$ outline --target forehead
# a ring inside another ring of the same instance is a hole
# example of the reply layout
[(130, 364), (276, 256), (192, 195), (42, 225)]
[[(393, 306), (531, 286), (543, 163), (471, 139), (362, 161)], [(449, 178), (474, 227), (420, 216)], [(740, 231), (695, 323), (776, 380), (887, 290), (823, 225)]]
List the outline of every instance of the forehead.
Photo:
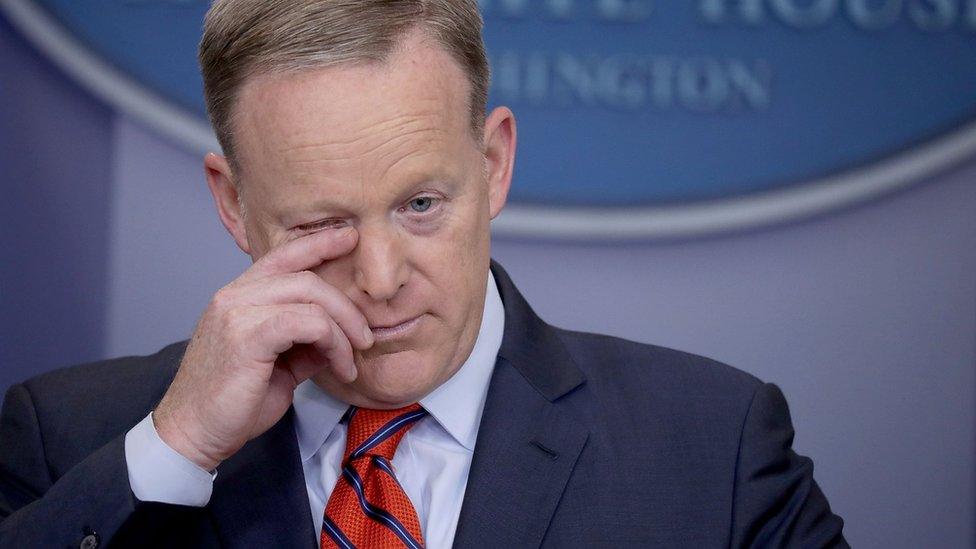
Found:
[(385, 63), (367, 62), (304, 70), (300, 72), (257, 76), (246, 82), (240, 93), (234, 118), (237, 158), (248, 180), (253, 175), (271, 176), (276, 172), (306, 172), (310, 170), (345, 170), (355, 168), (356, 161), (378, 168), (378, 156), (396, 161), (398, 149), (422, 147), (430, 153), (444, 152), (465, 138), (471, 140), (468, 100), (469, 84), (461, 69), (449, 54), (417, 31), (404, 38)]

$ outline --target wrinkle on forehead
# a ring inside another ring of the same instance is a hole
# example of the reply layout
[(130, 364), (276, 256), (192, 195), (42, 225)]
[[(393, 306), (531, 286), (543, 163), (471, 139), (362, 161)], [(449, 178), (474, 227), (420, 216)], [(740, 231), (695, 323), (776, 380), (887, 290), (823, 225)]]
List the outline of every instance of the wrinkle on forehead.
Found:
[[(328, 169), (329, 165), (360, 161), (397, 163), (397, 149), (415, 140), (440, 140), (450, 144), (459, 129), (468, 133), (467, 98), (469, 84), (462, 71), (448, 54), (418, 35), (407, 38), (387, 62), (344, 65), (310, 70), (295, 74), (262, 76), (248, 82), (242, 90), (239, 104), (241, 111), (237, 120), (240, 139), (241, 164), (251, 172), (247, 156), (260, 157), (263, 167), (272, 171), (318, 169)], [(406, 98), (392, 102), (391, 97)]]
[(238, 152), (242, 183), (251, 206), (263, 208), (270, 224), (288, 225), (288, 220), (337, 213), (359, 216), (381, 214), (425, 182), (443, 184), (466, 181), (481, 152), (472, 135), (468, 108), (469, 84), (460, 66), (441, 48), (417, 41), (403, 45), (386, 63), (352, 64), (308, 70), (300, 73), (268, 75), (247, 82), (240, 96)]
[(334, 139), (322, 139), (321, 135), (309, 135), (307, 140), (303, 135), (294, 135), (294, 139), (275, 144), (269, 143), (267, 153), (288, 163), (297, 164), (308, 163), (353, 161), (366, 157), (384, 158), (393, 154), (398, 145), (413, 139), (436, 139), (443, 133), (436, 121), (435, 112), (402, 115), (365, 127), (353, 137)]

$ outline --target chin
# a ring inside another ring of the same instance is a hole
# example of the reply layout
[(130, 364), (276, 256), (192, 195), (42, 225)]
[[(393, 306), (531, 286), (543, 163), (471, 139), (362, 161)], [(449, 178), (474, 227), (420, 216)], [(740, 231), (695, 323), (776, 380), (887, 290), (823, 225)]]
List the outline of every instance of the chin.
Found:
[(359, 376), (353, 384), (357, 392), (368, 399), (377, 403), (397, 406), (410, 404), (423, 398), (437, 386), (435, 359), (413, 350), (404, 350), (377, 354), (369, 353), (356, 362), (360, 371)]

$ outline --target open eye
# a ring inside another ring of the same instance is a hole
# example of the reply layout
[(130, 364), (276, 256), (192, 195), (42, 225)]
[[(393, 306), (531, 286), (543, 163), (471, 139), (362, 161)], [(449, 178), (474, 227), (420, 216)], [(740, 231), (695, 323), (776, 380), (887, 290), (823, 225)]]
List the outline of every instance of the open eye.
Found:
[(421, 196), (413, 199), (409, 202), (409, 206), (412, 211), (419, 213), (423, 213), (427, 211), (434, 203), (435, 198), (428, 196)]

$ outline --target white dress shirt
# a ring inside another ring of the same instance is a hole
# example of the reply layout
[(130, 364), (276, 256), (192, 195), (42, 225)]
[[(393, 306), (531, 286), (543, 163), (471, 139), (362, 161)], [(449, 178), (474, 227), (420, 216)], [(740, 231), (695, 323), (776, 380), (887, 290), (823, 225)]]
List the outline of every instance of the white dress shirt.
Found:
[[(417, 512), (426, 546), (432, 549), (452, 546), (489, 383), (504, 331), (504, 310), (493, 275), (489, 271), (485, 304), (481, 325), (474, 348), (458, 372), (419, 402), (430, 414), (408, 431), (398, 446), (393, 462), (397, 477)], [(346, 425), (339, 422), (348, 407), (308, 380), (299, 385), (294, 395), (295, 425), (309, 503), (316, 533), (320, 533), (325, 506), (338, 479), (345, 446)], [(167, 446), (156, 433), (151, 414), (126, 434), (125, 450), (131, 489), (138, 500), (198, 506), (205, 506), (210, 498), (215, 477)]]

